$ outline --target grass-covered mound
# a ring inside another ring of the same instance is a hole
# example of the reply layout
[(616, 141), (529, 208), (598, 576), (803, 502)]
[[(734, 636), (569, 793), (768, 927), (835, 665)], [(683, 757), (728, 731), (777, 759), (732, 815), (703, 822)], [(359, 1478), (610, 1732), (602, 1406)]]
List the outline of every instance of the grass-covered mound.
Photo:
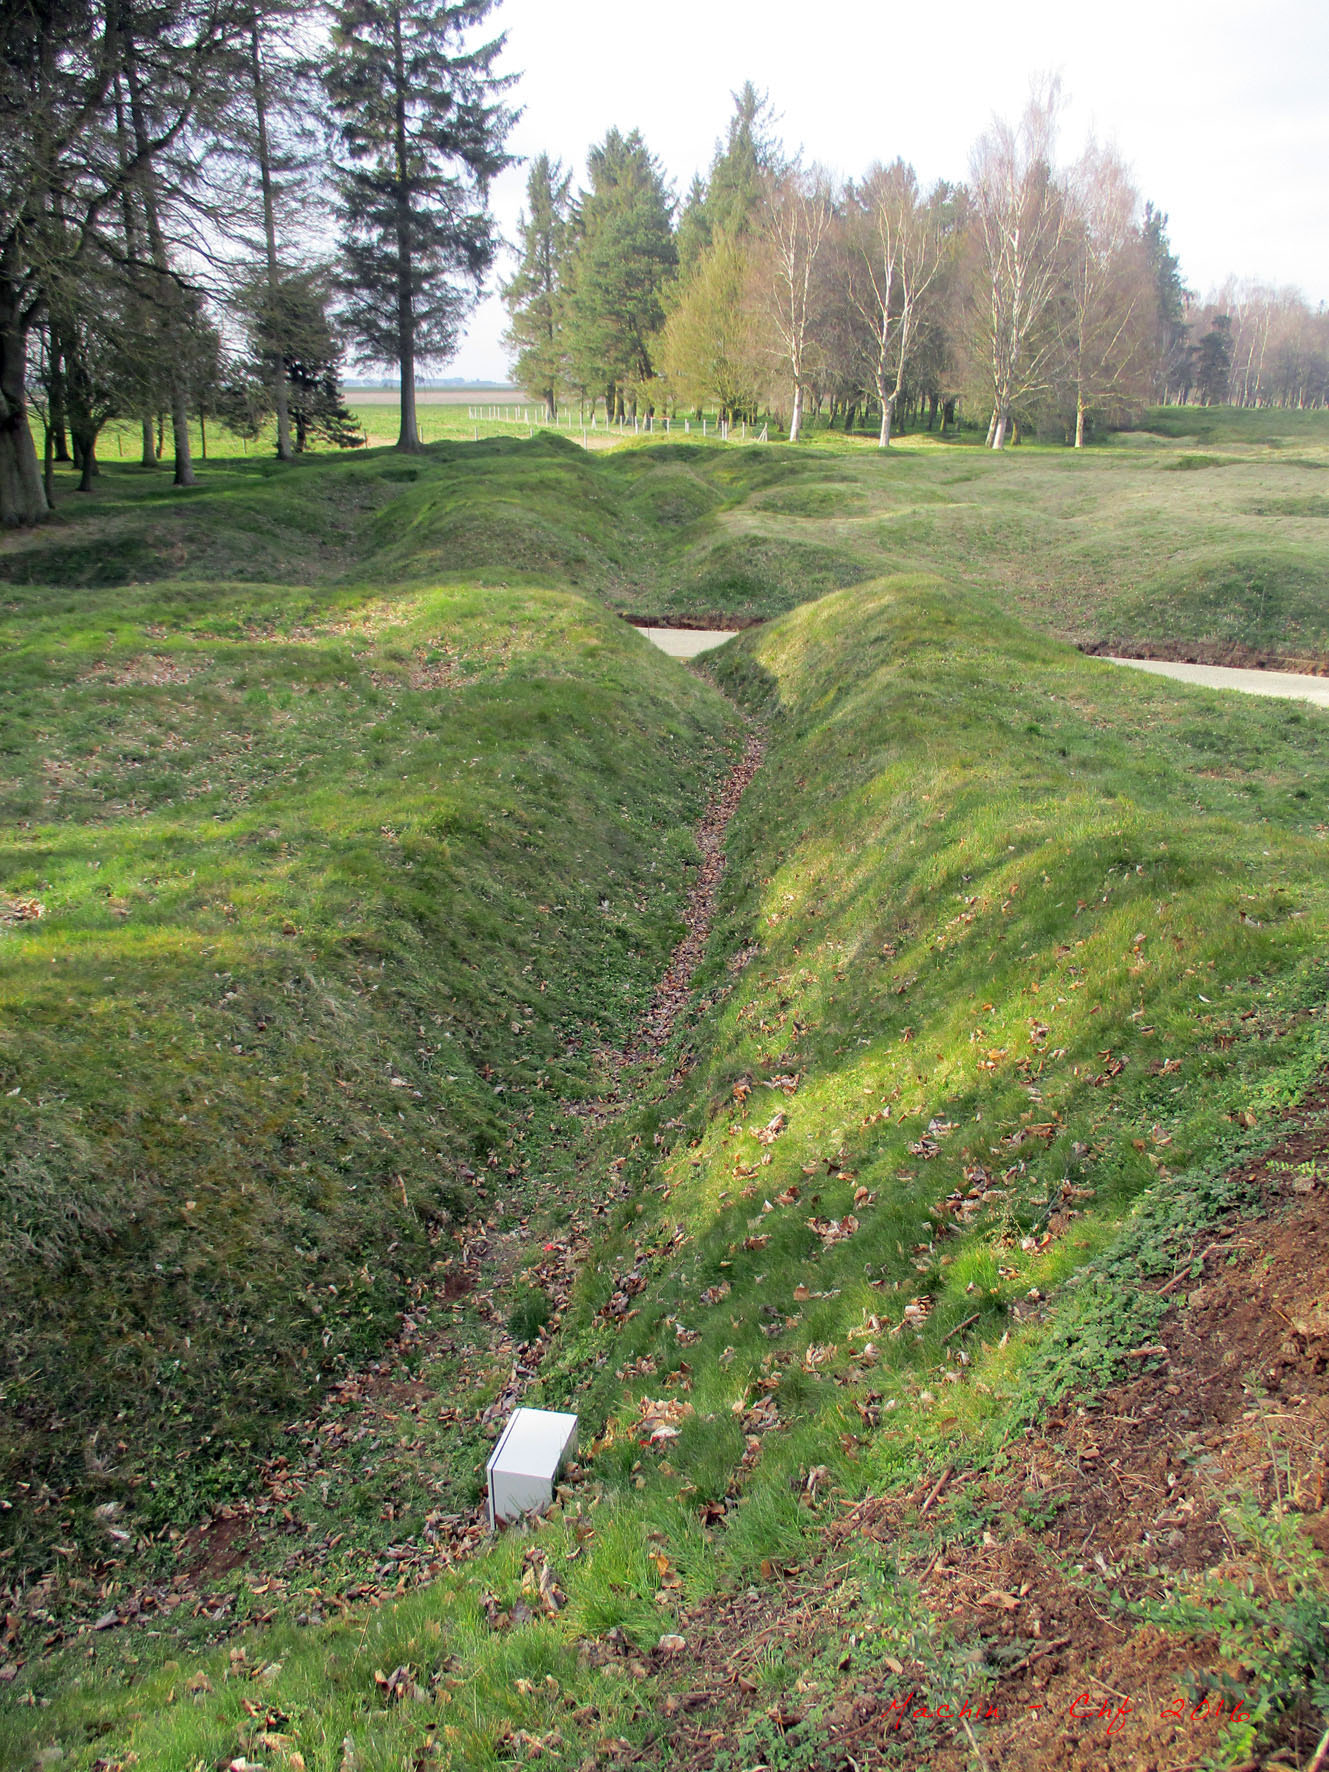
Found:
[[(1003, 1327), (1032, 1284), (1044, 1289), (1080, 1265), (1143, 1188), (1215, 1157), (1252, 1115), (1291, 1095), (1329, 1051), (1325, 1022), (1323, 812), (1329, 782), (1322, 716), (1300, 708), (1205, 702), (1086, 661), (1014, 624), (983, 598), (919, 577), (881, 581), (803, 608), (718, 655), (719, 681), (771, 724), (771, 751), (731, 830), (728, 940), (700, 988), (722, 989), (735, 955), (744, 962), (723, 1006), (695, 1032), (703, 1057), (670, 1112), (687, 1130), (666, 1170), (667, 1216), (684, 1215), (689, 1248), (616, 1332), (617, 1358), (706, 1371), (709, 1407), (811, 1344), (845, 1343), (847, 1330), (922, 1297), (921, 1337), (879, 1337), (880, 1365), (909, 1367), (965, 1317)], [(701, 1493), (724, 1493), (742, 1435), (709, 1421), (702, 1403), (671, 1458), (695, 1449)], [(800, 1404), (835, 1393), (792, 1362), (788, 1380)], [(599, 1275), (591, 1304), (603, 1306), (613, 1281)], [(789, 1456), (810, 1455), (798, 1429)]]
[(1329, 471), (1329, 416), (1182, 408), (1150, 415), (1161, 427), (1203, 424), (1203, 450), (1191, 432), (1132, 434), (1081, 452), (1032, 444), (993, 454), (971, 437), (906, 436), (884, 454), (864, 439), (819, 431), (806, 447), (644, 439), (601, 453), (554, 434), (440, 442), (409, 461), (389, 452), (284, 466), (250, 459), (208, 463), (198, 492), (182, 497), (151, 471), (109, 468), (94, 498), (62, 500), (60, 525), (41, 533), (0, 539), (0, 584), (127, 585), (160, 579), (295, 584), (358, 584), (367, 570), (380, 583), (572, 586), (638, 618), (741, 625), (885, 573), (930, 570), (988, 590), (1035, 625), (1094, 651), (1329, 668), (1329, 540), (1323, 520)]
[[(1131, 588), (1116, 595), (1110, 606), (1111, 636), (1130, 653), (1194, 653), (1206, 662), (1246, 663), (1252, 656), (1306, 661), (1322, 659), (1329, 594), (1329, 549), (1278, 537), (1279, 525), (1270, 525), (1274, 532), (1263, 546), (1223, 544), (1193, 549), (1179, 563), (1141, 576)], [(1302, 525), (1318, 513), (1304, 499), (1257, 501), (1254, 508), (1260, 516), (1292, 516)], [(1171, 633), (1163, 646), (1140, 640), (1157, 629), (1159, 611), (1165, 611)]]
[[(532, 1162), (544, 1178), (566, 1142), (554, 1104), (592, 1086), (594, 1046), (626, 1034), (676, 938), (694, 820), (721, 762), (728, 714), (719, 699), (597, 606), (557, 590), (240, 584), (200, 579), (106, 588), (10, 587), (2, 615), (6, 661), (0, 712), (0, 1347), (0, 1528), (20, 1566), (40, 1567), (44, 1545), (78, 1539), (90, 1505), (115, 1504), (132, 1531), (189, 1515), (244, 1481), (258, 1448), (331, 1374), (379, 1347), (429, 1258), (429, 1227), (472, 1214), (488, 1183), (521, 1188)], [(172, 516), (210, 535), (254, 515), (244, 478)], [(374, 465), (364, 476), (333, 469), (331, 482), (368, 506), (384, 497)], [(319, 488), (318, 473), (301, 469), (281, 489)], [(58, 563), (67, 538), (42, 541)]]
[[(715, 1595), (790, 1593), (789, 1617), (743, 1665), (751, 1732), (715, 1743), (715, 1765), (755, 1765), (797, 1727), (801, 1765), (836, 1764), (820, 1747), (837, 1692), (896, 1677), (940, 1696), (984, 1690), (1015, 1646), (992, 1625), (992, 1660), (959, 1643), (901, 1572), (912, 1541), (858, 1532), (843, 1511), (862, 1496), (930, 1496), (938, 1479), (991, 1455), (1069, 1391), (1092, 1395), (1150, 1344), (1212, 1216), (1240, 1196), (1224, 1167), (1262, 1142), (1329, 1056), (1323, 959), (1329, 916), (1319, 818), (1329, 780), (1320, 714), (1256, 701), (1232, 707), (1085, 659), (1020, 627), (984, 597), (921, 574), (845, 591), (742, 638), (717, 661), (722, 684), (769, 724), (769, 754), (732, 827), (725, 900), (693, 1024), (677, 1038), (694, 1067), (672, 1086), (674, 1054), (637, 1084), (642, 1098), (604, 1137), (600, 1169), (633, 1185), (552, 1342), (531, 1400), (581, 1411), (585, 1475), (557, 1514), (407, 1599), (307, 1633), (283, 1624), (197, 1661), (133, 1638), (143, 1663), (60, 1693), (60, 1669), (25, 1669), (19, 1689), (57, 1703), (11, 1726), (14, 1753), (57, 1742), (72, 1767), (134, 1754), (145, 1769), (263, 1752), (264, 1730), (314, 1770), (419, 1761), (489, 1769), (540, 1750), (608, 1754), (620, 1739), (668, 1747), (680, 1717), (736, 1691), (716, 1648), (715, 1691), (699, 1700), (689, 1652)], [(942, 1508), (907, 1528), (962, 1561), (1013, 1528), (960, 1476)], [(1238, 1658), (1258, 1639), (1281, 1564), (1270, 1554), (1263, 1588), (1226, 1639)], [(1167, 1613), (1175, 1637), (1210, 1644), (1211, 1613), (1191, 1600)], [(1135, 1630), (1108, 1573), (1085, 1576), (1088, 1599)], [(1306, 1648), (1300, 1637), (1259, 1664), (1270, 1690)]]

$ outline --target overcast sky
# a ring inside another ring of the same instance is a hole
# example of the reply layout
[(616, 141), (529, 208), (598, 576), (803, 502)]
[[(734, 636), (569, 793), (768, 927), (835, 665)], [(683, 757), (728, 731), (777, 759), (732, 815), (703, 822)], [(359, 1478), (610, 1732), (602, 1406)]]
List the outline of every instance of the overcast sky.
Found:
[[(829, 0), (796, 6), (788, 0), (681, 0), (637, 9), (621, 0), (502, 0), (492, 21), (507, 32), (506, 68), (522, 75), (514, 97), (525, 109), (508, 145), (521, 156), (548, 150), (583, 175), (586, 152), (612, 126), (638, 128), (683, 195), (694, 171), (706, 169), (732, 108), (730, 94), (747, 78), (770, 93), (785, 144), (847, 177), (898, 155), (913, 162), (923, 182), (964, 177), (970, 144), (995, 114), (1015, 116), (1022, 107), (1033, 75), (1059, 72), (1067, 98), (1061, 152), (1072, 159), (1090, 131), (1115, 145), (1134, 170), (1139, 190), (1170, 215), (1170, 236), (1187, 283), (1202, 294), (1232, 274), (1297, 286), (1314, 303), (1329, 298), (1329, 4), (1322, 0), (1116, 0), (1096, 8), (1071, 0), (956, 0), (910, 8), (891, 0)], [(478, 311), (461, 352), (442, 374), (503, 377), (503, 308), (492, 295)], [(495, 208), (504, 234), (513, 237), (526, 171), (516, 167), (495, 186)]]

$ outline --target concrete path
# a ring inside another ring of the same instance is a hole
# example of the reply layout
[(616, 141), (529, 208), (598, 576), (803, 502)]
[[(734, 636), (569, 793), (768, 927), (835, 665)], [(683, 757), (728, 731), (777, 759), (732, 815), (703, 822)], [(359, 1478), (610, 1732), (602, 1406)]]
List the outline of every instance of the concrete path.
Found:
[(1254, 694), (1304, 700), (1323, 707), (1329, 707), (1329, 677), (1314, 677), (1297, 673), (1112, 657), (1110, 662), (1208, 687), (1234, 689)]
[(673, 658), (691, 658), (720, 645), (733, 637), (731, 631), (717, 630), (705, 630), (663, 627), (641, 627), (639, 631)]
[[(1111, 656), (1108, 662), (1207, 687), (1232, 689), (1260, 695), (1303, 700), (1329, 709), (1329, 677), (1314, 677), (1299, 673), (1245, 669)], [(673, 658), (692, 658), (721, 645), (734, 636), (730, 631), (664, 627), (641, 627), (639, 631)]]

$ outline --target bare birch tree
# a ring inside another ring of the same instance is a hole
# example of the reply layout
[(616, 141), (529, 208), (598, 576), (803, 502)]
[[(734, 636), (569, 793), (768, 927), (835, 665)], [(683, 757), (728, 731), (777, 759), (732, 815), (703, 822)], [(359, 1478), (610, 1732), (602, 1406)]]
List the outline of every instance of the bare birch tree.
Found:
[(772, 183), (767, 195), (762, 219), (770, 266), (768, 304), (782, 368), (792, 382), (793, 402), (788, 441), (797, 442), (801, 429), (809, 369), (810, 323), (815, 301), (814, 274), (818, 257), (834, 213), (834, 195), (829, 177), (818, 168), (805, 169), (795, 162)]
[(898, 158), (890, 167), (873, 166), (856, 193), (858, 208), (856, 250), (850, 254), (850, 295), (872, 338), (874, 385), (881, 405), (880, 448), (889, 447), (895, 409), (904, 388), (906, 373), (924, 299), (942, 264), (943, 236), (937, 207), (921, 198), (914, 169)]
[(1083, 447), (1086, 417), (1093, 407), (1117, 400), (1144, 399), (1148, 394), (1156, 355), (1157, 303), (1145, 243), (1137, 220), (1138, 196), (1123, 163), (1114, 152), (1091, 141), (1070, 173), (1067, 189), (1069, 220), (1066, 230), (1066, 344), (1068, 373), (1075, 395), (1075, 448)]
[(974, 342), (992, 389), (993, 416), (989, 431), (991, 448), (1003, 448), (1017, 402), (1048, 387), (1061, 343), (1055, 309), (1064, 286), (1063, 239), (1068, 209), (1054, 168), (1055, 124), (1060, 101), (1059, 83), (1054, 80), (1034, 91), (1018, 125), (997, 119), (975, 146), (971, 158), (971, 196), (980, 249), (981, 285), (974, 298)]

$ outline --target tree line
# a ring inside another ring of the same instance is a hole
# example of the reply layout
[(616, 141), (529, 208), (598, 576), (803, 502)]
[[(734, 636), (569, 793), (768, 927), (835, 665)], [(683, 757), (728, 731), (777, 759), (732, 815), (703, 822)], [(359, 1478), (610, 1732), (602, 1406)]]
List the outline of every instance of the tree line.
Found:
[[(193, 484), (189, 416), (214, 413), (250, 436), (275, 419), (277, 455), (288, 460), (314, 433), (344, 444), (359, 439), (339, 393), (343, 345), (403, 371), (401, 446), (416, 447), (415, 364), (449, 357), (499, 245), (488, 203), (489, 183), (509, 162), (503, 145), (514, 117), (504, 98), (514, 79), (495, 70), (504, 37), (484, 35), (494, 0), (184, 0), (8, 0), (0, 13), (0, 522), (35, 523), (50, 509), (53, 461), (73, 456), (86, 488), (96, 473), (97, 435), (113, 417), (140, 421), (144, 464), (156, 464), (169, 424), (176, 485)], [(44, 461), (34, 446), (29, 407), (43, 421)]]
[[(194, 482), (189, 423), (216, 415), (242, 436), (271, 426), (284, 460), (316, 436), (346, 446), (359, 439), (340, 392), (343, 351), (401, 372), (401, 449), (417, 449), (416, 368), (448, 361), (500, 246), (488, 200), (514, 118), (488, 0), (8, 0), (0, 10), (0, 522), (35, 523), (51, 508), (54, 462), (71, 460), (91, 486), (100, 432), (112, 419), (138, 421), (144, 465), (169, 454), (178, 486)], [(1058, 159), (1056, 84), (1036, 88), (1020, 118), (995, 122), (974, 144), (965, 181), (924, 188), (902, 158), (841, 181), (783, 149), (767, 98), (745, 85), (709, 167), (680, 200), (638, 132), (613, 130), (590, 151), (583, 183), (546, 154), (531, 163), (514, 275), (504, 288), (516, 377), (552, 411), (566, 398), (609, 419), (717, 407), (724, 422), (765, 417), (796, 441), (808, 418), (875, 430), (883, 448), (903, 422), (947, 427), (962, 407), (998, 449), (1032, 427), (1074, 442), (1152, 399), (1323, 404), (1329, 391), (1329, 322), (1294, 293), (1234, 285), (1201, 304), (1184, 287), (1162, 212), (1140, 199), (1119, 156), (1092, 142), (1069, 164)]]
[(723, 421), (768, 415), (796, 441), (809, 413), (849, 428), (870, 423), (884, 448), (903, 417), (945, 429), (960, 406), (987, 424), (987, 441), (997, 449), (1031, 428), (1081, 446), (1094, 426), (1124, 418), (1150, 400), (1324, 403), (1329, 391), (1329, 322), (1292, 293), (1233, 289), (1202, 305), (1185, 288), (1167, 236), (1167, 216), (1141, 199), (1120, 156), (1092, 140), (1071, 163), (1057, 159), (1058, 86), (1036, 87), (1018, 120), (997, 121), (973, 144), (966, 181), (923, 189), (912, 166), (898, 158), (843, 182), (783, 151), (767, 97), (745, 85), (705, 178), (695, 178), (681, 205), (639, 133), (613, 130), (589, 154), (586, 184), (574, 193), (571, 171), (542, 154), (530, 166), (516, 274), (504, 288), (515, 377), (553, 413), (564, 399), (613, 422), (714, 406)]

